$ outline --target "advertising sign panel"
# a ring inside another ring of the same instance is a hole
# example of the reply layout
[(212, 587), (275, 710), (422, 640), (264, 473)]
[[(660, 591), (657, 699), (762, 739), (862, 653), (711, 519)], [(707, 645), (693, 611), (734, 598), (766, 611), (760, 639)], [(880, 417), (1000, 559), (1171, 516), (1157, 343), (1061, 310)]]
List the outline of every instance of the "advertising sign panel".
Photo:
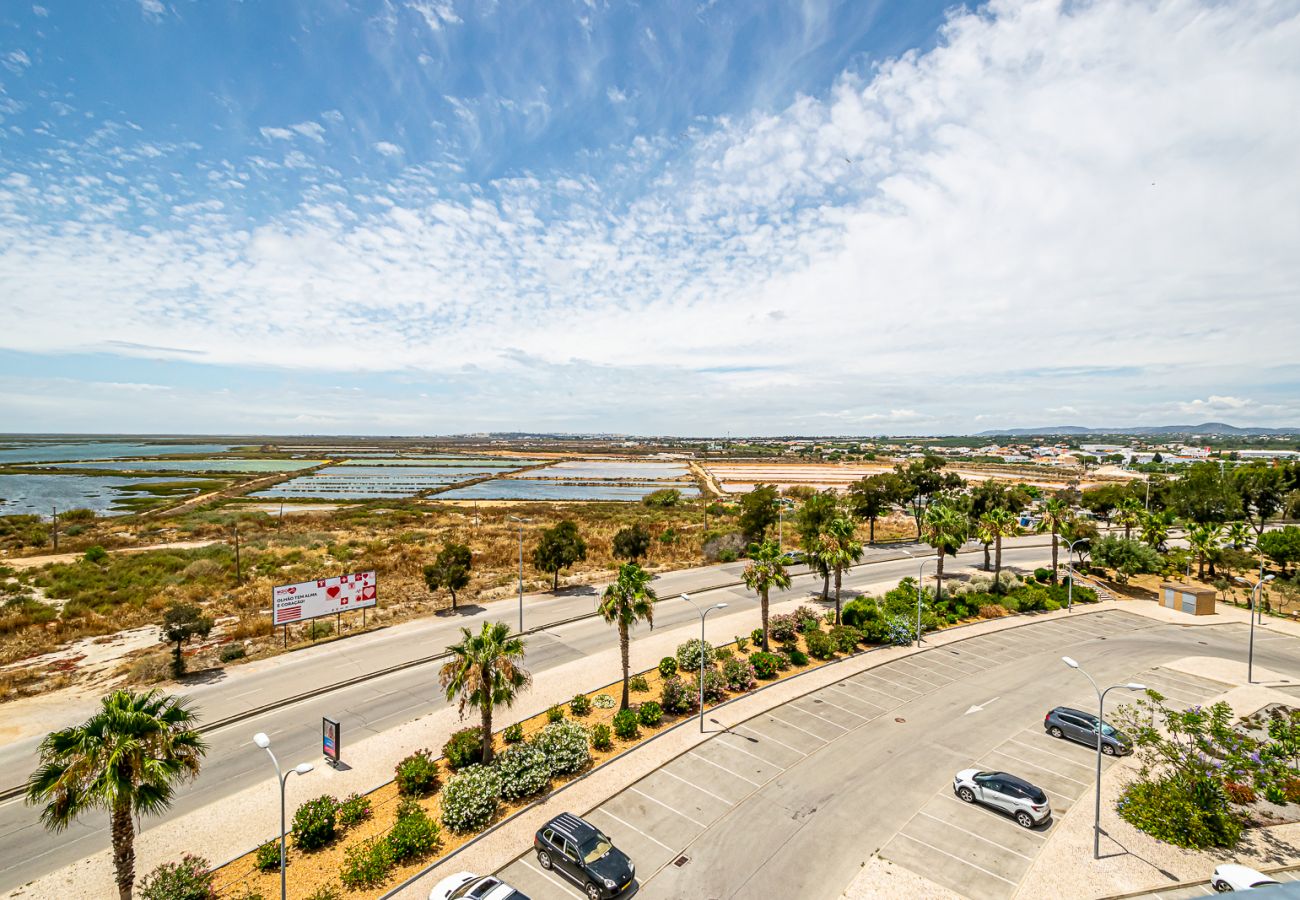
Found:
[(377, 589), (376, 572), (373, 570), (307, 582), (273, 587), (273, 625), (278, 626), (351, 610), (375, 606)]
[(322, 751), (325, 758), (335, 765), (339, 762), (341, 751), (341, 734), (340, 723), (327, 717), (322, 717)]

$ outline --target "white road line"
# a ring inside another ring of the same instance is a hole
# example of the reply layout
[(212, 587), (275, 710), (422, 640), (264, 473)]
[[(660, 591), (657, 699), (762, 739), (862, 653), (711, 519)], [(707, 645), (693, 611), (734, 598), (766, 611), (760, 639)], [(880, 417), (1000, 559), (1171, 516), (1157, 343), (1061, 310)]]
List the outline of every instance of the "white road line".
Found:
[(840, 710), (857, 718), (865, 722), (871, 720), (871, 717), (863, 715), (847, 708), (839, 705), (823, 697), (818, 697), (812, 702), (820, 702)]
[(628, 789), (637, 793), (646, 799), (666, 809), (675, 814), (692, 822), (704, 830), (709, 827), (690, 816), (662, 802), (633, 786)]
[(928, 655), (924, 656), (925, 660), (932, 664), (943, 666), (957, 673), (963, 678), (968, 676), (972, 673), (963, 669), (938, 655), (936, 650), (934, 655)]
[(936, 852), (953, 859), (962, 864), (975, 869), (984, 873), (1014, 887), (1017, 883), (968, 861), (903, 832), (899, 832), (895, 837), (903, 837), (928, 848)]
[(706, 758), (695, 751), (690, 751), (687, 755), (728, 773), (755, 786), (760, 786), (761, 782), (756, 782), (741, 774), (732, 770), (725, 766), (721, 765)]
[(760, 739), (764, 738), (793, 751), (799, 754), (801, 758), (807, 756), (806, 752), (758, 730), (752, 727), (745, 725), (737, 725), (734, 730), (742, 728), (752, 733), (757, 735)]
[(835, 685), (828, 685), (826, 689), (834, 690), (843, 695), (850, 698), (855, 702), (866, 705), (883, 712), (884, 708), (879, 706)]
[(673, 853), (677, 852), (674, 848), (666, 844), (611, 812), (603, 807), (599, 807), (592, 812), (599, 812), (610, 817), (621, 824)]
[(843, 731), (849, 731), (849, 728), (811, 711), (794, 705), (791, 703), (785, 706), (786, 709), (803, 713), (819, 719)]
[(759, 760), (764, 763), (782, 770), (786, 768), (784, 765), (767, 759), (751, 752), (741, 747), (725, 742), (719, 741), (720, 746), (740, 752)]
[(896, 704), (893, 706), (883, 706), (873, 701), (866, 701), (886, 710), (893, 709), (902, 704), (909, 701), (896, 697), (880, 688), (865, 684), (860, 683), (851, 679), (847, 679), (839, 683), (848, 686), (856, 687), (860, 690), (873, 692), (874, 695), (884, 698), (888, 701), (892, 701)]
[(728, 806), (735, 806), (734, 802), (720, 796), (682, 777), (677, 775), (665, 767), (661, 767), (658, 771), (671, 777), (697, 790), (723, 802)]
[[(898, 682), (881, 675), (874, 670), (870, 670), (861, 674), (866, 675), (870, 675), (898, 688), (901, 688), (916, 695), (916, 697), (923, 696), (926, 692), (917, 689), (900, 682)], [(899, 698), (902, 699), (916, 699), (914, 698)]]
[(566, 892), (585, 900), (584, 895), (577, 893), (571, 886), (567, 885), (553, 877), (548, 873), (533, 865), (525, 858), (521, 858), (521, 862), (530, 869), (555, 884)]
[(766, 715), (772, 719), (811, 736), (824, 743), (829, 743), (829, 740), (776, 716), (773, 712), (769, 711)]
[[(1082, 763), (1077, 763), (1057, 756), (1049, 750), (1024, 743), (1014, 738), (1010, 738), (1006, 743), (1015, 743), (1021, 746), (1039, 753), (1046, 754), (1059, 761), (1063, 762), (1081, 769), (1088, 770), (1089, 766)], [(1092, 751), (1095, 753), (1095, 746)]]
[[(1009, 820), (1005, 819), (1001, 814), (979, 804), (974, 803), (968, 804), (951, 794), (945, 791), (939, 795), (964, 808), (976, 810), (982, 815), (994, 818), (995, 820), (1010, 824)], [(1040, 841), (1045, 841), (1048, 836), (1028, 829), (1021, 829), (1024, 834)], [(1021, 828), (1017, 824), (1015, 828)]]
[(954, 828), (993, 846), (1011, 853), (1028, 861), (1032, 862), (1033, 858), (1025, 855), (1008, 847), (979, 834), (925, 812), (921, 810), (920, 814), (943, 825)]

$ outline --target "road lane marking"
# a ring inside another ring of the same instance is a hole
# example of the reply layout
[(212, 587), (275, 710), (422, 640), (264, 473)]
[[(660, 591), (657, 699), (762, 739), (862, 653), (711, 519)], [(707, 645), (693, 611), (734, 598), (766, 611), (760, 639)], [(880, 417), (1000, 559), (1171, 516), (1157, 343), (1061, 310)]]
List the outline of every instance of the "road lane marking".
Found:
[(864, 716), (852, 710), (848, 709), (822, 697), (814, 698), (812, 702), (820, 702), (840, 710), (857, 718), (865, 722), (871, 721), (872, 717), (868, 716)]
[(741, 747), (725, 742), (719, 742), (720, 746), (740, 752), (759, 760), (768, 765), (776, 767), (784, 771), (786, 767), (781, 764), (765, 758), (751, 752)]
[[(1075, 762), (1055, 754), (1050, 750), (1025, 743), (1014, 738), (1010, 738), (1006, 743), (1014, 743), (1033, 751), (1051, 756), (1055, 760), (1075, 767), (1086, 771), (1091, 767), (1086, 764)], [(1086, 745), (1079, 744), (1078, 746), (1082, 748), (1087, 749)], [(1095, 754), (1095, 745), (1091, 749)]]
[[(826, 686), (828, 690), (834, 690), (860, 704), (868, 706), (876, 710), (881, 710), (875, 715), (879, 716), (885, 709), (852, 693), (834, 684)], [(874, 718), (875, 716), (868, 718)]]
[(559, 887), (567, 893), (576, 896), (585, 900), (585, 895), (576, 893), (572, 886), (566, 884), (558, 880), (545, 871), (531, 864), (526, 857), (521, 857), (520, 860), (525, 866)]
[(647, 794), (634, 786), (631, 786), (630, 790), (640, 795), (646, 799), (695, 824), (704, 830), (709, 827), (690, 816), (666, 804)]
[(939, 818), (921, 810), (920, 815), (924, 816), (943, 825), (950, 827), (963, 832), (977, 839), (1018, 856), (1027, 861), (1032, 862), (1033, 858), (1018, 852), (998, 842), (964, 828), (951, 822)]
[(1014, 887), (1017, 883), (966, 860), (959, 857), (903, 832), (899, 832), (895, 837), (902, 837), (912, 841), (950, 858), (966, 866), (973, 868)]
[(788, 709), (806, 714), (819, 719), (840, 729), (847, 732), (851, 729), (809, 710), (799, 707), (793, 705), (794, 700), (790, 704), (785, 704)]
[(762, 783), (754, 781), (739, 773), (732, 770), (727, 767), (712, 761), (699, 754), (695, 751), (690, 751), (688, 755), (696, 759), (728, 773), (749, 783), (755, 786), (760, 786)]
[(671, 777), (697, 790), (723, 802), (728, 806), (735, 806), (734, 802), (720, 796), (682, 777), (677, 775), (665, 767), (661, 767), (658, 771)]
[(737, 730), (742, 728), (759, 736), (799, 754), (801, 758), (808, 755), (805, 751), (784, 742), (752, 727), (743, 724), (736, 726)]
[(830, 739), (823, 738), (816, 734), (787, 721), (775, 715), (774, 713), (769, 711), (766, 715), (770, 718), (815, 738), (825, 744), (830, 742)]
[(674, 848), (666, 844), (649, 834), (606, 809), (602, 806), (593, 811), (601, 813), (608, 816), (621, 824), (673, 853), (677, 852)]
[[(965, 809), (977, 811), (979, 814), (992, 817), (998, 821), (1010, 825), (1011, 821), (992, 809), (976, 803), (966, 803), (945, 790), (941, 792), (939, 796), (943, 797)], [(1049, 835), (1026, 829), (1022, 829), (1024, 833), (1036, 839), (1045, 841)], [(1016, 829), (1022, 826), (1015, 825)]]

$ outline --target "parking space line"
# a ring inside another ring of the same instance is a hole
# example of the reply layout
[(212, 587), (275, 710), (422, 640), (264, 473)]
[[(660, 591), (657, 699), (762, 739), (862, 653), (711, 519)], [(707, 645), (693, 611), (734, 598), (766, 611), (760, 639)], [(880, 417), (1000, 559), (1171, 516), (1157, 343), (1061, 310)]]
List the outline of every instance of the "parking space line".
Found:
[[(741, 747), (725, 742), (719, 741), (719, 744), (724, 747), (730, 749), (743, 753), (761, 761), (766, 764), (784, 770), (786, 766), (755, 754)], [(802, 753), (801, 751), (794, 751)]]
[(761, 783), (752, 780), (726, 767), (712, 761), (704, 757), (693, 751), (686, 754), (693, 758), (703, 762), (728, 773), (755, 786), (760, 786)]
[[(735, 726), (735, 729), (745, 728), (746, 730), (786, 748), (799, 754), (801, 758), (807, 756), (806, 752), (749, 726), (743, 724)], [(776, 764), (769, 761), (769, 764)]]
[(975, 832), (970, 831), (960, 826), (934, 816), (921, 810), (920, 815), (924, 816), (943, 825), (954, 828), (980, 840), (1007, 852), (1009, 852), (1031, 863), (1034, 859)]
[(878, 717), (885, 709), (855, 695), (851, 692), (832, 684), (833, 685), (827, 685), (827, 689), (834, 690), (858, 703), (869, 706), (881, 712), (875, 713)]
[(918, 689), (885, 677), (874, 670), (870, 670), (861, 674), (870, 675), (890, 685), (904, 690), (913, 693), (914, 697), (899, 699), (910, 700), (922, 696), (927, 693)]
[[(966, 803), (947, 791), (944, 791), (939, 795), (965, 809), (974, 810), (985, 816), (990, 816), (999, 821), (1005, 821), (1009, 824), (1011, 820), (1005, 820), (1002, 815), (993, 810), (975, 803)], [(1046, 841), (1048, 836), (1030, 829), (1023, 829), (1023, 833), (1039, 840)]]
[(666, 767), (661, 767), (658, 771), (671, 777), (699, 791), (717, 799), (729, 806), (735, 806), (734, 802), (720, 796), (684, 778), (675, 774)]
[(820, 702), (840, 710), (857, 718), (865, 722), (871, 721), (874, 717), (872, 716), (865, 716), (852, 710), (838, 704), (823, 697), (817, 697), (813, 702)]
[(950, 670), (957, 673), (963, 678), (973, 673), (958, 666), (936, 654), (926, 658), (933, 664), (945, 667)]
[[(1012, 738), (1004, 743), (1014, 743), (1020, 746), (1038, 753), (1046, 754), (1059, 761), (1083, 770), (1086, 772), (1091, 768), (1089, 765), (1060, 757), (1053, 754), (1049, 750), (1033, 746)], [(1095, 754), (1095, 746), (1090, 750)], [(1078, 745), (1086, 749), (1085, 745)]]
[(632, 786), (627, 789), (637, 793), (646, 799), (695, 824), (704, 830), (709, 827), (690, 816), (670, 806), (647, 794), (636, 787)]
[[(801, 712), (819, 719), (840, 729), (847, 732), (851, 729), (836, 722), (811, 711), (794, 705), (793, 702), (786, 704), (786, 708), (795, 711)], [(820, 702), (826, 702), (830, 705), (835, 705), (823, 700)], [(858, 716), (866, 721), (865, 717)], [(859, 714), (853, 713), (856, 716)]]
[(912, 836), (900, 831), (895, 837), (903, 837), (950, 858), (962, 864), (984, 873), (1014, 887), (1017, 883), (977, 865)]
[(677, 853), (676, 849), (666, 844), (606, 809), (602, 806), (593, 811), (603, 813), (621, 824), (657, 844), (672, 853)]
[(553, 877), (548, 873), (531, 864), (526, 858), (522, 857), (519, 860), (530, 869), (567, 892), (585, 900), (584, 895), (577, 893), (571, 886), (567, 885)]
[[(824, 738), (812, 732), (791, 723), (775, 715), (773, 712), (769, 711), (766, 715), (774, 720), (811, 736), (820, 741), (824, 744), (829, 743), (829, 739)], [(836, 726), (841, 728), (843, 726)]]

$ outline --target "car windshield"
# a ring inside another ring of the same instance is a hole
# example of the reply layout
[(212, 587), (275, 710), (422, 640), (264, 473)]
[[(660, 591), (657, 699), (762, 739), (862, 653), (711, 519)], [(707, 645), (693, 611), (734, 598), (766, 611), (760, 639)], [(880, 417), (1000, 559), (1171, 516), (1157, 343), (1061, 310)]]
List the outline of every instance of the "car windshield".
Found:
[(598, 832), (580, 847), (584, 861), (589, 864), (598, 860), (608, 853), (612, 845), (608, 837)]
[(1115, 728), (1104, 722), (1101, 727), (1102, 734), (1109, 737), (1115, 737), (1118, 733)]

